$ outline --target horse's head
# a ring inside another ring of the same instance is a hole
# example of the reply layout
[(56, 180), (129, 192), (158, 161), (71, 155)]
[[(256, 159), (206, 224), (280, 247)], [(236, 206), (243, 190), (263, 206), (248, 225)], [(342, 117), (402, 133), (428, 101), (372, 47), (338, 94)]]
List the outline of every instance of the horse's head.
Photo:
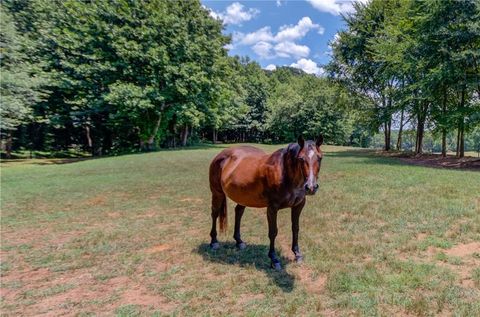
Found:
[(323, 137), (321, 134), (314, 143), (314, 141), (305, 141), (301, 135), (298, 140), (299, 149), (294, 160), (294, 164), (296, 164), (301, 172), (301, 176), (303, 177), (303, 185), (305, 189), (307, 195), (314, 195), (318, 189), (319, 186), (317, 182), (318, 174), (321, 166), (321, 162), (323, 155), (320, 147), (323, 143)]

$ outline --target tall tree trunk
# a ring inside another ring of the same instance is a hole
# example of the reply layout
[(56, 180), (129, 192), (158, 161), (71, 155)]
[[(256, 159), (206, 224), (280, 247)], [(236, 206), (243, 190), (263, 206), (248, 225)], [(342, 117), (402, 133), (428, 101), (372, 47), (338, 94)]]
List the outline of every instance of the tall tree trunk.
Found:
[(399, 129), (397, 141), (396, 148), (399, 152), (402, 148), (402, 137), (404, 121), (404, 110), (402, 107), (401, 113), (401, 117)]
[(418, 154), (424, 153), (423, 152), (423, 145), (424, 127), (425, 121), (423, 120), (425, 119), (420, 116), (418, 118), (417, 128), (416, 145), (415, 153)]
[(417, 126), (416, 146), (416, 150), (415, 153), (418, 154), (422, 154), (423, 152), (423, 143), (425, 127), (426, 120), (428, 107), (428, 103), (424, 102), (421, 106), (420, 112), (417, 115), (417, 121), (418, 119)]
[(459, 158), (463, 158), (464, 156), (464, 126), (463, 117), (462, 119), (459, 123), (457, 134), (457, 138), (456, 157)]
[(212, 139), (212, 140), (214, 144), (217, 143), (217, 129), (215, 128), (213, 128)]
[(89, 124), (85, 125), (85, 131), (87, 143), (88, 151), (91, 152), (91, 153), (93, 157), (93, 142), (91, 136), (91, 130)]
[(11, 158), (12, 146), (13, 140), (11, 132), (7, 132), (7, 136), (5, 146), (6, 158), (9, 159)]
[(462, 119), (462, 125), (460, 135), (460, 145), (459, 154), (459, 158), (463, 158), (464, 156), (464, 148), (465, 150), (464, 143), (464, 131), (465, 133), (464, 123)]
[(387, 138), (388, 139), (387, 142), (387, 151), (390, 151), (391, 149), (391, 130), (392, 120), (390, 119), (387, 124), (388, 131)]
[(188, 133), (189, 133), (188, 129), (188, 125), (186, 124), (185, 123), (182, 133), (182, 146), (186, 146), (188, 137)]
[(459, 120), (459, 127), (457, 145), (457, 157), (459, 158), (463, 158), (464, 156), (464, 137), (465, 125), (463, 111), (465, 100), (465, 84), (462, 89), (460, 105), (460, 113), (461, 117)]
[[(447, 145), (446, 141), (447, 135), (447, 130), (445, 126), (442, 129), (442, 157), (446, 157), (447, 149)], [(445, 118), (447, 114), (446, 115), (447, 99), (447, 89), (444, 85), (443, 95), (442, 110), (442, 117)], [(443, 123), (444, 125), (446, 124), (444, 123)]]
[[(391, 114), (389, 114), (389, 118), (387, 122), (387, 139), (386, 150), (389, 151), (391, 150), (391, 132), (392, 118)], [(392, 98), (390, 94), (387, 99), (387, 111), (391, 111), (390, 110), (392, 107)], [(391, 84), (389, 84), (389, 91), (391, 88)]]
[(447, 149), (446, 139), (447, 137), (447, 133), (445, 128), (443, 128), (442, 131), (442, 157), (446, 157)]
[(460, 127), (457, 127), (457, 146), (455, 151), (455, 155), (456, 157), (460, 157)]
[(384, 147), (385, 151), (390, 151), (391, 149), (391, 120), (384, 122), (384, 143), (385, 143)]
[(162, 113), (161, 113), (158, 115), (158, 119), (150, 136), (147, 141), (147, 150), (152, 150), (154, 146), (154, 142), (160, 126), (162, 117)]

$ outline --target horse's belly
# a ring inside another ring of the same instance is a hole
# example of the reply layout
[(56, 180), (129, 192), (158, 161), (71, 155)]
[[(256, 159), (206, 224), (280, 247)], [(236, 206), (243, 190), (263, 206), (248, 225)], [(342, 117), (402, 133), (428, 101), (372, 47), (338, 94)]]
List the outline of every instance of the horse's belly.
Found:
[(245, 192), (241, 190), (236, 190), (231, 188), (225, 191), (226, 195), (235, 202), (240, 205), (248, 207), (261, 208), (268, 206), (268, 202), (266, 198), (261, 195), (254, 193), (249, 192)]
[(233, 178), (228, 178), (223, 184), (223, 189), (226, 195), (231, 199), (237, 203), (244, 206), (260, 208), (268, 206), (268, 200), (263, 196), (264, 189), (261, 182), (247, 182), (244, 180), (236, 180)]
[(268, 206), (268, 201), (263, 195), (263, 188), (256, 184), (237, 185), (228, 182), (224, 185), (223, 189), (226, 195), (232, 200), (238, 204), (243, 206), (259, 208), (266, 207)]

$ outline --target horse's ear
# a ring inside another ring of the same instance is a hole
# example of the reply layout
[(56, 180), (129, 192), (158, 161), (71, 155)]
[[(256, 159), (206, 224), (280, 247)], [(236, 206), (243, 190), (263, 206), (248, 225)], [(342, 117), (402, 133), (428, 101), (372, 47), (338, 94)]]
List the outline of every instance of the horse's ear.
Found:
[(316, 141), (316, 146), (319, 147), (323, 144), (323, 136), (324, 135), (320, 134)]
[(300, 149), (303, 149), (305, 142), (304, 137), (303, 139), (303, 135), (301, 135), (299, 136), (297, 141), (300, 146)]

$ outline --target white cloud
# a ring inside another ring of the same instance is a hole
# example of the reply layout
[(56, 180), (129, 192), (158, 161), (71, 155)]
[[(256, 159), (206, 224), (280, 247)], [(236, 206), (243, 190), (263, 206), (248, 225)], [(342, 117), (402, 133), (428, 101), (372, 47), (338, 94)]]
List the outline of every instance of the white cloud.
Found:
[(308, 46), (295, 44), (296, 43), (285, 41), (287, 42), (282, 42), (276, 45), (275, 45), (274, 49), (278, 57), (290, 57), (292, 56), (297, 58), (302, 57), (306, 57), (308, 56), (310, 52), (310, 48)]
[(313, 23), (309, 17), (304, 17), (295, 25), (285, 25), (279, 28), (280, 30), (275, 37), (275, 41), (279, 42), (286, 41), (291, 41), (302, 38), (312, 29), (316, 29), (323, 28), (319, 25)]
[(282, 3), (281, 0), (276, 0), (276, 6), (279, 7), (283, 4)]
[(277, 66), (276, 68), (276, 65), (272, 64), (268, 64), (270, 65), (267, 65), (264, 69), (271, 71), (276, 70)]
[(353, 2), (360, 2), (365, 4), (370, 0), (307, 0), (314, 8), (320, 11), (329, 13), (334, 15), (347, 14), (354, 12)]
[(272, 48), (273, 48), (272, 44), (268, 43), (269, 42), (260, 41), (253, 46), (252, 49), (259, 57), (269, 59), (267, 58), (272, 58), (276, 55), (273, 54)]
[(292, 57), (299, 58), (308, 56), (310, 52), (310, 48), (304, 45), (300, 45), (294, 42), (306, 36), (309, 31), (316, 30), (318, 34), (323, 34), (325, 30), (321, 25), (313, 23), (309, 17), (304, 17), (295, 25), (282, 25), (276, 35), (273, 33), (270, 26), (266, 26), (250, 33), (245, 34), (240, 32), (233, 33), (233, 43), (235, 44), (252, 46), (252, 50), (262, 58), (285, 57)]
[(251, 45), (261, 41), (265, 41), (270, 42), (274, 40), (274, 37), (269, 26), (266, 26), (254, 32), (246, 34), (247, 35), (244, 34), (240, 41), (241, 41), (241, 44), (247, 45)]
[(310, 74), (314, 74), (317, 76), (319, 76), (323, 74), (324, 70), (320, 67), (313, 61), (309, 59), (302, 58), (295, 63), (293, 63), (289, 66), (296, 68), (301, 69), (307, 73)]
[(210, 9), (210, 14), (213, 18), (222, 20), (224, 24), (241, 25), (242, 22), (245, 22), (251, 20), (261, 12), (257, 9), (253, 8), (245, 9), (244, 5), (243, 5), (238, 2), (234, 2), (226, 8), (226, 10), (222, 12), (216, 12)]

